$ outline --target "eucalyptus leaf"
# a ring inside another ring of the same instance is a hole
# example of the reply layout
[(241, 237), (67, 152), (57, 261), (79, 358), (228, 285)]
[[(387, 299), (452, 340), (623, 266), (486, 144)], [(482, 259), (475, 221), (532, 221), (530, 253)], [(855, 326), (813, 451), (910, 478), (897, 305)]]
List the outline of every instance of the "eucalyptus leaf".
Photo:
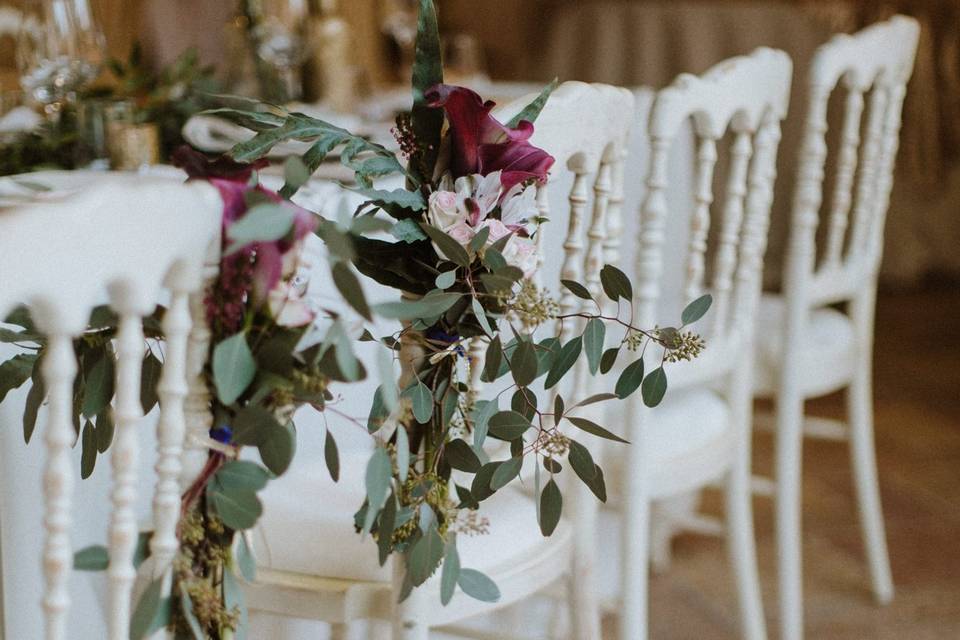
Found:
[(111, 415), (110, 407), (107, 407), (97, 415), (95, 431), (96, 435), (96, 445), (98, 453), (105, 453), (112, 443), (115, 431), (115, 425)]
[(544, 487), (540, 497), (540, 528), (543, 535), (549, 537), (554, 531), (560, 519), (562, 508), (562, 496), (558, 486), (552, 477)]
[(108, 570), (109, 562), (109, 553), (105, 546), (95, 545), (82, 549), (74, 554), (73, 563), (74, 570), (96, 572)]
[(703, 317), (712, 305), (712, 295), (706, 294), (691, 302), (685, 307), (681, 314), (681, 320), (684, 325), (693, 323)]
[(631, 283), (628, 277), (619, 269), (612, 265), (603, 265), (600, 273), (601, 283), (605, 293), (611, 300), (616, 301), (621, 298), (629, 302), (633, 297), (633, 292)]
[(453, 293), (441, 292), (436, 294), (426, 296), (418, 300), (404, 300), (396, 302), (381, 303), (373, 306), (373, 310), (376, 314), (388, 319), (410, 320), (420, 318), (436, 317), (445, 312), (462, 297), (462, 293)]
[(582, 337), (578, 336), (570, 341), (561, 348), (555, 360), (548, 373), (545, 383), (545, 388), (549, 389), (556, 385), (573, 365), (579, 357), (581, 353), (583, 344)]
[(283, 475), (289, 467), (295, 453), (296, 439), (291, 425), (278, 426), (269, 430), (264, 438), (258, 446), (260, 456), (265, 466), (276, 476)]
[(309, 170), (303, 160), (296, 156), (289, 156), (284, 162), (284, 181), (285, 179), (284, 189), (290, 189), (294, 194), (303, 185), (309, 181), (312, 171)]
[(232, 242), (225, 255), (229, 255), (253, 243), (275, 241), (284, 237), (292, 230), (295, 214), (294, 209), (279, 203), (258, 204), (249, 209), (242, 217), (227, 228), (227, 238)]
[(461, 569), (459, 556), (454, 539), (447, 543), (445, 551), (441, 576), (441, 602), (443, 606), (447, 605), (453, 597)]
[(389, 492), (392, 473), (392, 468), (389, 455), (384, 447), (376, 447), (367, 465), (365, 476), (365, 482), (367, 497), (369, 503), (367, 520), (369, 524), (365, 524), (365, 530), (369, 530), (369, 526), (373, 523), (376, 514), (381, 508)]
[(433, 412), (434, 405), (433, 400), (433, 396), (429, 388), (423, 382), (418, 381), (403, 392), (403, 396), (409, 398), (412, 404), (414, 418), (420, 423), (424, 423), (428, 422)]
[(358, 279), (346, 262), (336, 262), (331, 269), (334, 283), (341, 294), (351, 307), (355, 310), (364, 318), (369, 321), (372, 320), (371, 312), (365, 297), (363, 289)]
[(37, 354), (18, 354), (0, 365), (0, 402), (2, 402), (9, 391), (18, 388), (31, 378), (34, 367), (38, 359)]
[(524, 387), (532, 383), (536, 377), (538, 369), (538, 361), (536, 351), (534, 344), (525, 340), (519, 343), (510, 360), (510, 369), (514, 379), (518, 386)]
[(325, 462), (330, 475), (334, 482), (338, 482), (340, 473), (340, 466), (339, 455), (336, 443), (329, 429), (327, 429), (325, 437), (324, 454)]
[(453, 269), (442, 273), (435, 278), (435, 286), (439, 289), (446, 289), (452, 286), (456, 281), (457, 270)]
[(80, 471), (81, 479), (87, 479), (92, 475), (95, 465), (98, 451), (97, 446), (95, 429), (93, 424), (90, 420), (86, 420), (81, 435), (81, 456)]
[(581, 480), (602, 502), (606, 502), (606, 490), (601, 468), (594, 461), (588, 449), (578, 442), (571, 439), (569, 443), (568, 460), (575, 473)]
[(630, 442), (587, 419), (567, 415), (566, 419), (580, 429), (586, 432), (599, 437), (627, 444)]
[(421, 226), (424, 231), (436, 245), (442, 257), (453, 262), (462, 267), (469, 267), (472, 261), (466, 249), (456, 240), (444, 232), (428, 224), (422, 224)]
[(470, 569), (461, 569), (459, 578), (457, 582), (464, 593), (478, 600), (485, 602), (499, 602), (501, 594), (495, 583), (488, 577), (484, 574), (476, 570)]
[(656, 369), (646, 376), (642, 385), (642, 396), (645, 405), (649, 407), (655, 407), (662, 401), (667, 389), (667, 381), (666, 374), (662, 366)]
[(496, 469), (491, 478), (490, 487), (496, 491), (508, 484), (519, 475), (522, 467), (523, 458), (518, 456), (505, 461)]
[(578, 297), (587, 300), (594, 300), (588, 289), (583, 285), (575, 281), (563, 279), (565, 280), (561, 280), (562, 285)]
[(487, 336), (492, 336), (495, 332), (493, 328), (489, 322), (485, 312), (477, 298), (472, 298), (471, 303), (473, 312), (483, 330)]
[(170, 597), (162, 594), (164, 580), (162, 576), (151, 582), (141, 596), (134, 610), (130, 625), (130, 640), (142, 640), (164, 627), (168, 624), (172, 610)]
[(490, 342), (486, 351), (484, 366), (481, 379), (486, 382), (493, 382), (497, 377), (500, 367), (502, 355), (502, 343), (499, 335), (495, 335)]
[(407, 561), (408, 572), (415, 587), (424, 583), (436, 570), (444, 556), (444, 543), (434, 523), (427, 531), (413, 546), (408, 556)]
[(514, 411), (500, 411), (492, 416), (489, 421), (489, 433), (494, 436), (502, 440), (511, 441), (521, 437), (532, 425), (529, 420), (522, 415)]
[(463, 440), (458, 438), (450, 441), (444, 445), (444, 458), (451, 468), (471, 473), (476, 473), (482, 466), (480, 461), (473, 449)]
[(396, 433), (396, 461), (398, 469), (398, 478), (401, 483), (406, 482), (410, 466), (410, 448), (406, 426), (399, 424)]
[(606, 374), (612, 369), (615, 364), (621, 348), (619, 347), (612, 347), (604, 351), (603, 355), (601, 357), (599, 370), (601, 374)]
[(643, 380), (644, 372), (644, 359), (641, 357), (626, 367), (621, 374), (616, 384), (615, 389), (616, 395), (623, 400), (629, 396), (639, 388)]
[(158, 402), (158, 395), (157, 388), (162, 372), (162, 362), (154, 355), (152, 351), (148, 351), (142, 362), (141, 369), (141, 381), (140, 398), (142, 407), (145, 414), (150, 412)]
[(606, 328), (602, 320), (598, 318), (592, 318), (586, 325), (583, 335), (583, 348), (587, 357), (590, 374), (595, 375), (598, 371), (604, 344)]
[(255, 377), (256, 371), (256, 363), (247, 343), (245, 333), (240, 332), (220, 342), (214, 349), (212, 366), (214, 382), (218, 397), (223, 404), (228, 406), (234, 403), (248, 387)]
[(241, 575), (246, 582), (251, 583), (256, 579), (256, 561), (247, 541), (246, 535), (241, 534), (237, 535), (236, 554), (236, 563)]

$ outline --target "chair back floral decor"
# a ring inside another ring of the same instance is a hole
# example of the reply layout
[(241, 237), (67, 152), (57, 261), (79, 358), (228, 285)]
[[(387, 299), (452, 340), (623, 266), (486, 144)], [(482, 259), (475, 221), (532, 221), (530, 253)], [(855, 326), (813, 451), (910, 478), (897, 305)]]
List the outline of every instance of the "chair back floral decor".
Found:
[[(564, 434), (582, 432), (608, 440), (626, 442), (612, 431), (576, 414), (586, 405), (629, 396), (639, 389), (647, 406), (658, 405), (668, 386), (663, 361), (695, 357), (702, 342), (685, 328), (707, 313), (711, 300), (707, 295), (689, 304), (678, 327), (640, 328), (633, 323), (634, 291), (628, 276), (611, 264), (600, 272), (604, 302), (581, 282), (563, 281), (568, 292), (595, 305), (564, 315), (551, 293), (535, 283), (537, 235), (550, 232), (536, 205), (555, 158), (529, 142), (537, 119), (556, 83), (550, 85), (513, 119), (502, 123), (491, 115), (493, 105), (468, 88), (444, 85), (436, 10), (432, 0), (421, 0), (412, 83), (412, 110), (396, 120), (399, 155), (324, 121), (268, 105), (218, 109), (213, 112), (258, 132), (214, 162), (184, 149), (175, 158), (192, 178), (210, 180), (224, 197), (223, 254), (219, 274), (204, 299), (212, 338), (209, 362), (200, 375), (209, 393), (209, 451), (203, 472), (184, 490), (179, 528), (180, 551), (172, 566), (151, 567), (152, 579), (136, 605), (129, 637), (141, 639), (165, 627), (179, 637), (222, 639), (243, 637), (247, 628), (240, 581), (253, 579), (255, 568), (243, 535), (262, 514), (257, 492), (289, 468), (295, 449), (294, 410), (307, 403), (322, 411), (332, 382), (347, 383), (367, 375), (353, 353), (344, 319), (307, 304), (298, 272), (303, 246), (314, 233), (326, 244), (332, 280), (348, 304), (367, 321), (375, 316), (398, 321), (396, 333), (378, 338), (365, 331), (362, 338), (383, 344), (382, 378), (366, 426), (377, 445), (365, 468), (365, 499), (354, 516), (358, 534), (368, 535), (382, 565), (395, 553), (406, 568), (400, 599), (441, 570), (441, 602), (448, 603), (458, 587), (474, 598), (493, 601), (500, 597), (496, 583), (459, 562), (455, 523), (483, 519), (483, 501), (518, 478), (528, 457), (535, 466), (538, 528), (548, 537), (559, 523), (564, 501), (556, 477), (564, 468), (557, 458), (568, 453), (568, 466), (601, 501), (607, 499), (602, 471), (586, 449)], [(87, 473), (108, 444), (111, 388), (98, 382), (111, 361), (116, 320), (104, 313), (75, 344), (82, 361), (75, 402)], [(360, 209), (333, 222), (313, 216), (288, 201), (333, 151), (355, 174), (353, 189), (366, 199)], [(583, 358), (591, 375), (608, 374), (623, 351), (637, 351), (641, 357), (611, 382), (611, 392), (538, 403), (534, 382), (552, 390)], [(34, 357), (0, 366), (0, 392), (28, 382), (45, 346), (22, 313), (6, 320), (24, 328), (2, 339), (36, 344)], [(301, 158), (286, 161), (285, 184), (277, 195), (258, 185), (256, 171), (271, 148), (290, 139), (311, 143)], [(481, 377), (489, 383), (503, 378), (512, 396), (509, 406), (471, 394), (470, 340), (485, 343)], [(398, 301), (369, 305), (355, 271), (399, 292)], [(152, 407), (159, 360), (149, 348), (144, 363), (144, 409)], [(104, 569), (106, 549), (91, 547), (76, 554), (77, 569)], [(335, 481), (340, 472), (336, 444), (328, 432), (325, 461)], [(504, 441), (509, 456), (491, 461), (483, 445), (489, 439)], [(402, 175), (405, 189), (378, 190), (377, 178)], [(578, 327), (564, 342), (550, 331), (556, 320)], [(246, 447), (258, 448), (262, 464), (238, 457)], [(30, 416), (44, 399), (41, 389), (30, 394)], [(399, 361), (401, 376), (395, 381), (391, 361)], [(163, 336), (158, 327), (147, 338), (158, 342)], [(654, 366), (639, 364), (645, 354)]]

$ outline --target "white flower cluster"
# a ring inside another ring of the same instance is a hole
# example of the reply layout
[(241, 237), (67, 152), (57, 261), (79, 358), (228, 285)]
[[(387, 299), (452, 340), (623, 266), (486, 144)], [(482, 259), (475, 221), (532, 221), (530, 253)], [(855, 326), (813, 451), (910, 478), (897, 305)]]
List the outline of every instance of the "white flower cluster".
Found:
[[(502, 189), (499, 171), (483, 176), (477, 174), (452, 180), (449, 175), (444, 177), (438, 190), (430, 194), (427, 221), (433, 226), (447, 234), (466, 247), (483, 228), (489, 228), (486, 248), (509, 235), (509, 239), (503, 251), (503, 255), (508, 264), (520, 268), (528, 278), (535, 270), (537, 263), (535, 242), (531, 239), (532, 223), (537, 214), (535, 198), (536, 187), (517, 185), (504, 194)], [(499, 208), (499, 219), (488, 217)]]

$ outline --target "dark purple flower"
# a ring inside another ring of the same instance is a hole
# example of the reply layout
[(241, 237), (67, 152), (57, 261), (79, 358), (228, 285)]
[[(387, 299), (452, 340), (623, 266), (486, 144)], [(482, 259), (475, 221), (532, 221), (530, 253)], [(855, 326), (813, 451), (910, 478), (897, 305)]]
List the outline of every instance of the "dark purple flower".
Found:
[(545, 151), (530, 144), (529, 140), (534, 130), (533, 124), (522, 120), (514, 130), (497, 121), (490, 113), (495, 104), (492, 100), (484, 102), (478, 94), (467, 88), (441, 84), (431, 88), (425, 93), (429, 106), (444, 109), (449, 123), (452, 149), (450, 170), (455, 178), (475, 174), (486, 175), (501, 170), (501, 183), (505, 192), (515, 185), (532, 179), (543, 184), (555, 159)]

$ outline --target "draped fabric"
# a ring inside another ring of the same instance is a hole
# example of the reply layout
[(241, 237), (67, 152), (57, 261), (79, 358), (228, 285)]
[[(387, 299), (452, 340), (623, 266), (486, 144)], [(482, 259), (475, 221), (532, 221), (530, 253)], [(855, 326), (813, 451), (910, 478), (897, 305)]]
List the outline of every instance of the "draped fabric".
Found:
[[(954, 249), (960, 239), (960, 119), (960, 5), (953, 0), (892, 0), (779, 2), (775, 0), (683, 0), (668, 2), (642, 0), (598, 1), (557, 2), (547, 25), (542, 61), (534, 65), (546, 76), (631, 85), (665, 86), (680, 72), (700, 73), (726, 57), (747, 53), (759, 45), (785, 49), (795, 60), (795, 77), (790, 114), (784, 125), (767, 269), (768, 285), (775, 285), (781, 267), (806, 101), (805, 80), (811, 53), (835, 32), (853, 31), (897, 12), (914, 15), (921, 21), (922, 33), (916, 69), (908, 89), (897, 174), (887, 226), (885, 254), (882, 275), (885, 281), (903, 284), (914, 282), (931, 270), (960, 274), (960, 254)], [(839, 121), (831, 119), (831, 129), (839, 129)]]

